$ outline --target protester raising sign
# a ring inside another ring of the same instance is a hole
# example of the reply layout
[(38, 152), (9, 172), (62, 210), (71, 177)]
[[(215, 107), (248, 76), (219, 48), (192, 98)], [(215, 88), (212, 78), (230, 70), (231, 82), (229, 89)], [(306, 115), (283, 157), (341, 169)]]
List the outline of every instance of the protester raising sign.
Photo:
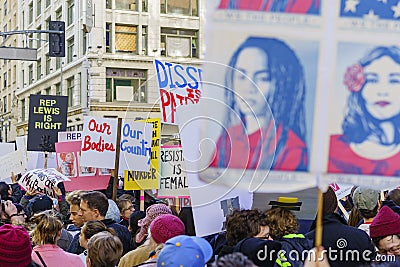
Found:
[(23, 188), (28, 189), (36, 190), (37, 192), (45, 194), (53, 198), (55, 197), (54, 190), (58, 183), (70, 180), (65, 176), (54, 169), (35, 169), (25, 173), (18, 181), (18, 182)]
[(160, 151), (161, 165), (161, 171), (160, 184), (158, 192), (158, 197), (187, 197), (190, 195), (188, 185), (187, 178), (184, 166), (184, 161), (182, 147), (180, 146), (162, 146)]
[(130, 170), (124, 172), (124, 189), (127, 190), (157, 189), (159, 186), (159, 170), (160, 160), (159, 162), (160, 138), (161, 130), (160, 119), (148, 119), (144, 121), (152, 124), (152, 133), (151, 150), (150, 171), (138, 171)]
[(81, 150), (82, 152), (82, 157), (81, 166), (114, 169), (116, 152), (117, 127), (118, 121), (117, 119), (111, 119), (90, 117), (84, 117), (83, 134)]
[(148, 172), (150, 169), (151, 147), (152, 139), (153, 125), (145, 122), (136, 122), (133, 120), (123, 120), (122, 123), (121, 131), (120, 152), (119, 169), (120, 174), (123, 175), (123, 171), (126, 170), (144, 171)]
[(194, 66), (188, 66), (155, 60), (154, 63), (157, 74), (157, 78), (160, 91), (160, 95), (161, 101), (160, 101), (162, 117), (162, 122), (167, 123), (176, 124), (177, 112), (177, 107), (183, 105), (189, 105), (198, 104), (201, 95), (202, 75), (202, 69)]
[(67, 119), (68, 97), (64, 96), (34, 95), (30, 95), (29, 123), (28, 124), (28, 138), (27, 151), (40, 151), (55, 152), (54, 144), (58, 139), (58, 131), (66, 131)]

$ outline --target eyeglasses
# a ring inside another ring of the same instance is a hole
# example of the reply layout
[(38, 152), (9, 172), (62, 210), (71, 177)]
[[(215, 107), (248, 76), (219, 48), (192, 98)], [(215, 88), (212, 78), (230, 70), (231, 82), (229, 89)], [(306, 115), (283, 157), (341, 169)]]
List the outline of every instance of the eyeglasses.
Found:
[(389, 254), (394, 254), (400, 250), (400, 245), (392, 247), (389, 249), (379, 249), (379, 253), (382, 254), (386, 254), (391, 253)]

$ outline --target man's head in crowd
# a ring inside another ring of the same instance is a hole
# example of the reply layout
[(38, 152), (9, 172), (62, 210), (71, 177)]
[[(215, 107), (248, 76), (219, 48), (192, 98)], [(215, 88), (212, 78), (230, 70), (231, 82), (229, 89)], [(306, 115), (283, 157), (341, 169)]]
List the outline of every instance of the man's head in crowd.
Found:
[(92, 236), (89, 240), (87, 244), (87, 250), (88, 254), (86, 259), (87, 267), (105, 267), (116, 266), (122, 254), (122, 243), (118, 237), (108, 232), (101, 232)]
[(369, 219), (373, 218), (377, 215), (380, 204), (379, 197), (380, 199), (380, 191), (372, 189), (362, 187), (358, 187), (353, 193), (352, 197), (355, 206), (358, 210), (364, 219)]
[(83, 218), (81, 214), (79, 214), (80, 204), (81, 198), (85, 191), (80, 190), (76, 190), (67, 194), (66, 199), (70, 207), (70, 219), (73, 224), (77, 227), (80, 228), (83, 226), (84, 222)]
[(370, 226), (370, 235), (375, 245), (378, 249), (381, 254), (397, 255), (400, 256), (400, 216), (387, 206), (383, 206), (380, 210), (377, 215), (372, 222)]
[(322, 209), (323, 214), (327, 214), (334, 213), (337, 211), (338, 207), (338, 203), (337, 198), (335, 193), (331, 187), (328, 187), (328, 190), (324, 193), (323, 194), (323, 211)]
[(227, 216), (226, 223), (226, 236), (227, 242), (229, 246), (233, 246), (237, 244), (241, 240), (245, 238), (251, 237), (255, 237), (265, 239), (269, 239), (269, 228), (267, 224), (267, 219), (264, 214), (257, 210), (235, 210), (231, 215)]
[(270, 233), (273, 239), (279, 239), (286, 235), (290, 234), (294, 234), (298, 233), (299, 228), (299, 224), (296, 216), (290, 210), (280, 207), (276, 207), (266, 211), (266, 215), (268, 219), (268, 225), (270, 228)]
[(227, 267), (225, 266), (234, 267), (256, 267), (256, 266), (252, 261), (248, 259), (248, 257), (243, 254), (239, 252), (233, 252), (235, 253), (228, 254), (222, 257), (218, 258), (218, 260), (217, 261), (213, 263), (212, 267)]
[(80, 209), (78, 215), (81, 215), (84, 221), (97, 220), (103, 220), (106, 216), (109, 204), (107, 198), (103, 193), (95, 191), (90, 191), (82, 195), (80, 203)]
[(386, 199), (388, 200), (392, 200), (396, 205), (400, 206), (400, 189), (396, 188), (397, 189), (394, 189), (388, 192)]

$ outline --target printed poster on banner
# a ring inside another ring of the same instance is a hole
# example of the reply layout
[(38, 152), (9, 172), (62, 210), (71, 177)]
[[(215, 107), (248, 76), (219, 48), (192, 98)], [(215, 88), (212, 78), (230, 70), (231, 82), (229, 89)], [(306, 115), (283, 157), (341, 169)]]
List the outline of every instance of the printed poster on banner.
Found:
[(179, 116), (179, 107), (186, 105), (197, 105), (201, 96), (202, 90), (202, 69), (198, 66), (165, 62), (158, 60), (154, 60), (154, 64), (157, 77), (158, 85), (160, 92), (160, 105), (163, 123), (177, 124), (177, 119)]
[(23, 159), (23, 155), (21, 151), (17, 150), (17, 151), (12, 152), (0, 157), (0, 180), (4, 180), (10, 178), (11, 176), (11, 172), (14, 172), (15, 175), (25, 173), (26, 169), (26, 160), (24, 161)]
[(115, 162), (116, 150), (118, 119), (112, 118), (104, 118), (85, 116), (84, 119), (82, 141), (81, 152), (82, 150), (81, 166), (115, 169)]
[(49, 169), (37, 169), (31, 170), (22, 175), (18, 182), (25, 190), (30, 189), (36, 190), (37, 192), (45, 194), (53, 198), (55, 198), (54, 188), (61, 182), (70, 181), (67, 177), (57, 171), (56, 169), (51, 168)]
[(177, 146), (162, 146), (160, 150), (161, 165), (160, 182), (157, 197), (167, 198), (170, 197), (177, 197), (182, 198), (190, 196), (189, 191), (187, 177), (184, 164), (183, 151), (181, 145)]
[(153, 125), (149, 123), (143, 122), (139, 122), (132, 120), (122, 120), (121, 129), (120, 153), (119, 164), (119, 175), (123, 175), (125, 170), (143, 171), (148, 172), (150, 169), (150, 163), (152, 148), (152, 139)]
[(38, 151), (55, 152), (54, 144), (58, 141), (58, 132), (66, 130), (67, 122), (68, 96), (30, 95), (29, 100), (29, 111), (28, 132), (27, 151)]
[(70, 181), (64, 183), (66, 191), (81, 190), (94, 190), (103, 189), (107, 188), (110, 176), (110, 173), (108, 169), (91, 167), (81, 166), (81, 141), (71, 141), (69, 142), (59, 142), (55, 144), (56, 149), (57, 169), (59, 172), (68, 177)]
[(154, 189), (158, 189), (159, 185), (160, 169), (160, 147), (161, 127), (161, 123), (159, 118), (149, 119), (141, 121), (152, 124), (151, 156), (150, 163), (150, 171), (143, 171), (125, 170), (124, 175), (124, 190), (137, 190)]

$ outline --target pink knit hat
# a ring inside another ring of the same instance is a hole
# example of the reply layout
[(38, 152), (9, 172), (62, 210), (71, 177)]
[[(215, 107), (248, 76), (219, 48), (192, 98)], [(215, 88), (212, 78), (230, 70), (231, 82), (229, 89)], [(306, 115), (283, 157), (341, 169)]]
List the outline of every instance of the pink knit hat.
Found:
[(185, 227), (183, 223), (177, 216), (169, 214), (160, 215), (151, 222), (150, 227), (150, 231), (152, 239), (158, 244), (165, 243), (169, 239), (176, 236), (185, 234)]
[(0, 266), (5, 267), (25, 267), (32, 262), (31, 254), (32, 252), (32, 247), (29, 235), (27, 231), (23, 227), (6, 224), (0, 227)]
[(141, 243), (144, 239), (146, 236), (151, 222), (157, 217), (162, 214), (172, 214), (171, 210), (170, 209), (167, 205), (163, 204), (155, 204), (147, 208), (146, 213), (146, 217), (138, 221), (138, 226), (142, 227), (141, 228), (139, 233), (137, 234), (135, 239), (137, 243)]
[(375, 218), (373, 220), (370, 226), (370, 237), (372, 238), (379, 237), (383, 237), (387, 236), (400, 234), (400, 216), (387, 206), (383, 206), (379, 211)]

